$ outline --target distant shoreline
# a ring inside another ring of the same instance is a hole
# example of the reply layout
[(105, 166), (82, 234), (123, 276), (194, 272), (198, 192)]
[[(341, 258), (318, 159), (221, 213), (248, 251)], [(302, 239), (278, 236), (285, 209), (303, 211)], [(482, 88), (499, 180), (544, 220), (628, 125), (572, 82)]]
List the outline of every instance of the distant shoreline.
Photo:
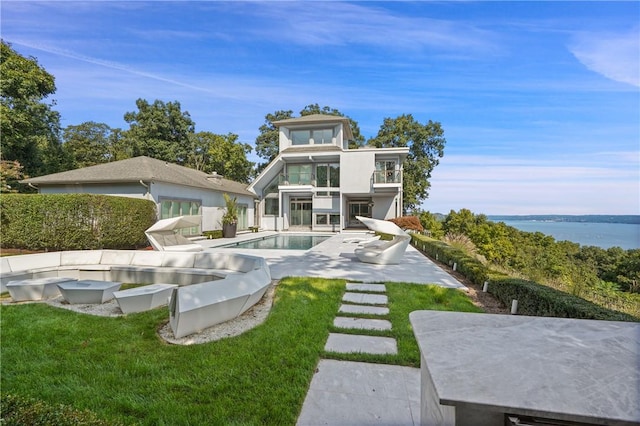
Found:
[(551, 222), (568, 222), (591, 223), (610, 223), (633, 224), (640, 224), (640, 215), (487, 215), (488, 219), (494, 222), (507, 221), (528, 221)]

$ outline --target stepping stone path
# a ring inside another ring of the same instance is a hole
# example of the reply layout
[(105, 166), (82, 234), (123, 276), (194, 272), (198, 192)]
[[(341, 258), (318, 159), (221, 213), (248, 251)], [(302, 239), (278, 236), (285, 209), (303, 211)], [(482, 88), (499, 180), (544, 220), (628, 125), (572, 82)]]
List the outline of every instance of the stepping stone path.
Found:
[[(344, 295), (342, 301), (346, 302), (340, 306), (339, 313), (361, 314), (370, 316), (375, 315), (383, 316), (389, 314), (388, 301), (385, 284), (346, 283), (347, 291)], [(394, 338), (365, 335), (334, 333), (330, 333), (329, 337), (325, 346), (325, 351), (344, 353), (391, 354), (397, 354), (397, 343)], [(390, 330), (392, 326), (389, 320), (337, 316), (334, 321), (334, 326), (338, 328), (347, 329), (372, 330)]]

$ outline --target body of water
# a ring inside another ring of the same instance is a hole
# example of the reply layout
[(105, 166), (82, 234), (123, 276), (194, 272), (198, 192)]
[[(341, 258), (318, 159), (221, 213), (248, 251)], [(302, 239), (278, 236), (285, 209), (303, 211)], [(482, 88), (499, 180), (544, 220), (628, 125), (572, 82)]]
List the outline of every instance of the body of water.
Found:
[(640, 248), (640, 224), (606, 223), (578, 222), (544, 221), (530, 220), (492, 220), (496, 222), (501, 221), (506, 224), (522, 231), (531, 232), (540, 232), (553, 237), (558, 241), (568, 240), (584, 246), (597, 246), (606, 249), (612, 247), (620, 247), (624, 249), (636, 249)]

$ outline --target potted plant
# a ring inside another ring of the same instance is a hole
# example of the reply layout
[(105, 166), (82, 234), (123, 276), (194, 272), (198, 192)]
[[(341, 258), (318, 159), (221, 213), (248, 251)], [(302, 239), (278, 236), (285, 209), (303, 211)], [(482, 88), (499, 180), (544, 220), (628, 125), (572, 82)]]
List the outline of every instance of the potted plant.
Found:
[(222, 218), (223, 232), (223, 238), (232, 238), (236, 236), (238, 217), (238, 212), (237, 197), (231, 197), (226, 193), (223, 194), (226, 206), (226, 210)]

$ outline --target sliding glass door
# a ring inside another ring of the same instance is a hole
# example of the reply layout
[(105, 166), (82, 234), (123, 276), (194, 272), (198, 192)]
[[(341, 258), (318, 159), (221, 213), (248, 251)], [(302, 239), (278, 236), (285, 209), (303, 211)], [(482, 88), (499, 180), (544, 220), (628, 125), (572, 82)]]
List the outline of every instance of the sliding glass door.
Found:
[(369, 201), (350, 201), (348, 204), (348, 226), (353, 227), (360, 227), (365, 226), (355, 217), (358, 216), (366, 217), (370, 218), (372, 214), (372, 208)]
[(311, 227), (312, 223), (312, 201), (309, 199), (299, 199), (293, 198), (290, 202), (290, 226), (300, 226)]

